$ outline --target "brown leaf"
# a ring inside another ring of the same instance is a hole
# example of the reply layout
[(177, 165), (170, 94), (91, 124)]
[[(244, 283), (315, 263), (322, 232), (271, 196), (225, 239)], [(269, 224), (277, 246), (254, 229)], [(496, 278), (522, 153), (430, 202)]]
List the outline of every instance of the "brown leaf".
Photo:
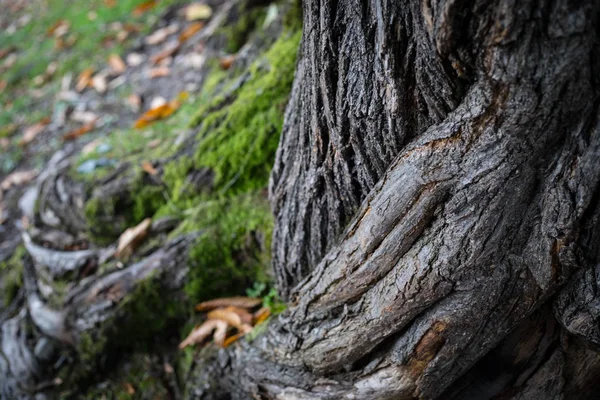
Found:
[(222, 57), (219, 61), (219, 62), (221, 69), (226, 70), (228, 70), (231, 66), (235, 60), (237, 58), (233, 55), (229, 55)]
[(255, 298), (238, 296), (238, 297), (223, 298), (206, 301), (196, 305), (195, 309), (198, 311), (209, 311), (221, 307), (226, 307), (230, 306), (248, 309), (254, 308), (262, 303), (262, 300)]
[(162, 142), (161, 139), (155, 139), (149, 142), (148, 142), (147, 146), (149, 149), (153, 149), (159, 146), (161, 143)]
[(224, 321), (229, 325), (236, 328), (241, 329), (242, 323), (240, 316), (233, 311), (222, 308), (218, 308), (208, 313), (207, 316), (208, 319), (216, 319)]
[(228, 324), (225, 322), (218, 321), (221, 322), (217, 326), (213, 337), (215, 342), (218, 346), (223, 347), (225, 339), (227, 334)]
[(176, 111), (180, 104), (176, 101), (172, 101), (170, 102), (149, 110), (140, 117), (134, 124), (134, 128), (142, 128), (148, 126), (149, 124), (158, 120), (166, 118), (171, 115)]
[(29, 170), (27, 171), (18, 171), (11, 174), (4, 178), (0, 185), (0, 190), (5, 191), (9, 189), (14, 186), (19, 186), (29, 182), (35, 178), (38, 174), (38, 172), (34, 170)]
[(114, 8), (112, 7), (116, 6), (117, 2), (116, 0), (104, 0), (104, 5), (108, 8)]
[(155, 79), (153, 78), (165, 77), (169, 75), (171, 70), (167, 67), (157, 67), (150, 70), (149, 73), (150, 78)]
[(145, 2), (144, 2), (139, 5), (132, 10), (132, 15), (136, 17), (140, 16), (143, 14), (156, 6), (157, 2), (156, 0), (150, 0)]
[(179, 50), (180, 44), (179, 42), (173, 42), (169, 44), (165, 47), (165, 48), (156, 54), (151, 57), (152, 64), (156, 64), (162, 60), (173, 55), (173, 54)]
[(32, 142), (44, 129), (50, 122), (50, 118), (45, 117), (37, 123), (25, 129), (23, 136), (19, 143), (21, 145), (26, 145)]
[(82, 155), (86, 155), (92, 153), (99, 145), (103, 143), (102, 139), (96, 139), (91, 142), (86, 144), (82, 149), (81, 151)]
[(185, 12), (185, 16), (188, 21), (199, 20), (207, 19), (211, 17), (212, 13), (212, 8), (208, 5), (201, 3), (193, 3), (186, 7)]
[(245, 324), (251, 324), (253, 320), (253, 315), (245, 309), (239, 307), (229, 306), (225, 310), (231, 311), (237, 314), (240, 318), (242, 323)]
[(128, 394), (131, 396), (135, 394), (135, 390), (133, 386), (129, 383), (124, 383), (124, 386), (127, 393)]
[(137, 111), (141, 108), (142, 100), (140, 96), (136, 94), (130, 94), (127, 98), (127, 102), (129, 105), (133, 110), (133, 111)]
[(164, 42), (170, 35), (175, 33), (179, 30), (179, 26), (176, 24), (172, 24), (168, 26), (157, 30), (153, 33), (145, 38), (144, 41), (147, 45), (155, 45)]
[(194, 328), (190, 333), (179, 345), (179, 349), (183, 349), (188, 346), (195, 344), (200, 344), (208, 338), (212, 334), (213, 330), (224, 323), (223, 321), (215, 320), (206, 320), (203, 324), (199, 326)]
[(154, 167), (151, 162), (147, 161), (143, 161), (141, 164), (142, 169), (147, 173), (152, 176), (156, 176), (158, 174), (158, 170), (155, 168)]
[(53, 24), (47, 31), (47, 36), (53, 36), (57, 38), (63, 36), (68, 32), (70, 25), (69, 21), (64, 20), (60, 20)]
[(147, 235), (150, 228), (152, 222), (151, 218), (147, 218), (136, 226), (128, 229), (122, 233), (119, 239), (117, 249), (115, 253), (115, 257), (119, 258), (131, 255), (137, 246), (144, 240)]
[(118, 54), (111, 54), (108, 59), (108, 63), (111, 68), (115, 73), (120, 74), (124, 73), (126, 70), (126, 64)]
[(0, 139), (0, 146), (3, 150), (4, 149), (8, 148), (10, 144), (10, 140), (7, 138), (3, 137), (1, 138)]
[(0, 49), (0, 60), (4, 58), (6, 56), (14, 51), (14, 48), (12, 47), (6, 47), (8, 48), (4, 48)]
[(64, 135), (63, 136), (63, 140), (67, 141), (68, 140), (74, 140), (87, 133), (91, 131), (95, 128), (96, 121), (95, 121), (88, 123), (79, 128), (72, 131)]
[(205, 23), (199, 22), (194, 22), (186, 27), (179, 36), (179, 42), (182, 43), (186, 41), (203, 28), (204, 24)]
[(87, 68), (79, 74), (75, 88), (77, 92), (81, 92), (87, 87), (90, 85), (92, 77), (94, 73), (94, 69), (92, 68)]

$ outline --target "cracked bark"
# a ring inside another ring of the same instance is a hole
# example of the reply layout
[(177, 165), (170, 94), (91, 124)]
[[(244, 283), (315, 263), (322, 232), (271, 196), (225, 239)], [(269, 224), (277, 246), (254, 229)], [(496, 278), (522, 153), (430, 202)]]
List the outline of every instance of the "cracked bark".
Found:
[(276, 219), (273, 247), (274, 266), (280, 291), (290, 301), (290, 308), (270, 324), (268, 332), (251, 343), (220, 354), (220, 365), (227, 365), (225, 377), (210, 370), (200, 397), (218, 397), (217, 387), (234, 398), (246, 398), (248, 391), (258, 398), (373, 398), (591, 398), (599, 365), (598, 303), (600, 142), (598, 4), (591, 1), (433, 1), (345, 3), (307, 0), (304, 4), (304, 33), (296, 77), (270, 185), (271, 200)]

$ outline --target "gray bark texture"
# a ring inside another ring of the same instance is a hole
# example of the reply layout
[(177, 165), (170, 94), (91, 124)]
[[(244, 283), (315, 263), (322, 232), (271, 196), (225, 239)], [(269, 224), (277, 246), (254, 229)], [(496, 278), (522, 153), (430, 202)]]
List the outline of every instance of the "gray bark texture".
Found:
[(489, 399), (563, 399), (596, 398), (600, 370), (599, 283), (600, 215), (599, 2), (590, 1), (468, 1), (450, 0), (346, 2), (308, 0), (304, 2), (304, 33), (294, 86), (269, 191), (276, 219), (273, 247), (274, 267), (280, 291), (291, 305), (258, 339), (217, 356), (222, 368), (212, 368), (198, 397), (215, 398), (217, 384), (225, 397), (295, 399)]

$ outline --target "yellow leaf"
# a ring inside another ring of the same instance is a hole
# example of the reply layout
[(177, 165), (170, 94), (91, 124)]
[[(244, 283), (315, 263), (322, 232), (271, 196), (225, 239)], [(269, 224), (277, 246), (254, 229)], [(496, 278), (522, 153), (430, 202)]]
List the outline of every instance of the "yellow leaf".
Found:
[(254, 313), (254, 324), (257, 325), (265, 321), (271, 314), (270, 309), (267, 307), (263, 307)]
[(179, 102), (175, 101), (170, 102), (149, 110), (142, 115), (134, 124), (134, 128), (142, 128), (147, 126), (151, 123), (158, 120), (166, 118), (174, 113), (179, 106)]
[(187, 6), (185, 13), (186, 18), (188, 21), (208, 19), (212, 16), (212, 8), (206, 4), (200, 3), (194, 3)]

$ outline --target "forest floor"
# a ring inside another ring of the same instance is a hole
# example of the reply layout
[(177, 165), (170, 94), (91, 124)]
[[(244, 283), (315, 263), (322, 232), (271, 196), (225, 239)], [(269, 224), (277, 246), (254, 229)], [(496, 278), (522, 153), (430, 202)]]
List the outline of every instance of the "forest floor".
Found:
[[(71, 179), (88, 182), (124, 171), (121, 167), (144, 170), (145, 180), (163, 187), (165, 199), (134, 222), (153, 216), (158, 206), (175, 208), (179, 215), (198, 216), (198, 199), (204, 199), (210, 210), (222, 210), (225, 217), (208, 215), (194, 228), (217, 227), (211, 243), (197, 247), (203, 264), (243, 263), (251, 258), (258, 267), (237, 277), (241, 283), (226, 294), (247, 294), (260, 298), (259, 306), (281, 307), (262, 270), (267, 269), (271, 223), (266, 196), (266, 184), (281, 126), (286, 99), (290, 89), (299, 34), (291, 35), (282, 83), (278, 77), (273, 88), (283, 87), (281, 94), (267, 92), (264, 103), (240, 101), (246, 122), (259, 121), (257, 137), (238, 146), (233, 133), (234, 162), (221, 155), (215, 163), (225, 162), (232, 170), (223, 172), (223, 183), (215, 182), (215, 194), (186, 193), (177, 203), (178, 194), (191, 181), (192, 186), (202, 184), (206, 168), (186, 167), (183, 176), (187, 181), (174, 187), (161, 181), (170, 161), (178, 174), (174, 150), (199, 133), (198, 110), (212, 99), (219, 106), (232, 104), (244, 85), (262, 94), (262, 79), (271, 75), (261, 72), (264, 60), (253, 66), (258, 54), (273, 43), (280, 28), (273, 29), (273, 37), (243, 49), (240, 35), (216, 41), (207, 52), (205, 46), (217, 26), (215, 14), (235, 2), (216, 0), (200, 3), (172, 0), (92, 0), (84, 2), (61, 0), (0, 0), (0, 212), (0, 290), (0, 323), (16, 313), (24, 299), (16, 294), (24, 290), (22, 278), (7, 270), (16, 256), (22, 262), (24, 232), (36, 227), (32, 215), (38, 214), (39, 201), (30, 192), (39, 188), (57, 156), (69, 155)], [(187, 348), (182, 357), (173, 357), (173, 352), (192, 327), (203, 321), (193, 316), (177, 326), (167, 353), (142, 351), (127, 357), (117, 370), (92, 379), (95, 389), (87, 392), (86, 398), (180, 398), (184, 379), (172, 377), (182, 359), (190, 366), (192, 354)], [(90, 239), (85, 232), (81, 237), (62, 232), (60, 227), (48, 234), (41, 244), (50, 250), (64, 239), (70, 243), (58, 249), (64, 251), (109, 246)], [(261, 4), (249, 25), (242, 28), (242, 37), (257, 27), (269, 35), (269, 27), (277, 15), (277, 6)], [(193, 279), (186, 306), (207, 298), (206, 284), (194, 288)], [(92, 273), (99, 277), (124, 266), (118, 263)], [(255, 221), (247, 223), (230, 210), (232, 204)], [(72, 398), (73, 387), (58, 387), (59, 398)], [(206, 261), (206, 248), (226, 253)], [(212, 70), (211, 93), (206, 91), (208, 62)], [(53, 367), (58, 372), (66, 359), (64, 354)], [(235, 278), (235, 269), (221, 271), (229, 279)], [(218, 98), (219, 87), (225, 87), (225, 100)], [(219, 81), (226, 78), (234, 84), (219, 86)], [(216, 285), (211, 297), (217, 297), (221, 287)], [(226, 111), (218, 117), (231, 123)], [(254, 181), (248, 181), (244, 168), (248, 169)], [(257, 161), (244, 157), (257, 153)], [(9, 284), (15, 292), (9, 296)], [(230, 11), (219, 14), (231, 17)], [(253, 129), (250, 123), (243, 129)]]

